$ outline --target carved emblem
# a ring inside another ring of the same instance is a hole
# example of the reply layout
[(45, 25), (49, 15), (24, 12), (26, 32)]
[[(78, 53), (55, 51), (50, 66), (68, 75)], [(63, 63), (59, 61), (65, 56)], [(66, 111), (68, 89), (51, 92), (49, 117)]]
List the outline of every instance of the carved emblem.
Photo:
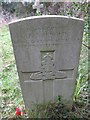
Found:
[(54, 52), (45, 52), (41, 59), (41, 71), (36, 73), (32, 73), (30, 77), (31, 80), (47, 80), (62, 79), (67, 78), (66, 72), (64, 71), (59, 71), (55, 69), (55, 66), (54, 61), (55, 63), (54, 58)]

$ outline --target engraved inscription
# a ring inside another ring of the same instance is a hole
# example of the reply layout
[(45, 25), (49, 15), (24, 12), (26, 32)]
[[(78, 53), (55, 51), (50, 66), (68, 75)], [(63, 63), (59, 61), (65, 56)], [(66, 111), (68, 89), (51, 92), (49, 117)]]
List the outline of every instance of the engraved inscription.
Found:
[(35, 29), (33, 33), (31, 32), (32, 33), (28, 33), (27, 37), (29, 45), (41, 45), (44, 44), (42, 45), (47, 44), (60, 44), (63, 40), (63, 42), (67, 42), (68, 39), (69, 41), (69, 33), (66, 31), (61, 31), (63, 32), (57, 31), (55, 31), (56, 29), (52, 27), (51, 29), (48, 28), (44, 29), (44, 27), (42, 31), (42, 29), (37, 29), (39, 30)]

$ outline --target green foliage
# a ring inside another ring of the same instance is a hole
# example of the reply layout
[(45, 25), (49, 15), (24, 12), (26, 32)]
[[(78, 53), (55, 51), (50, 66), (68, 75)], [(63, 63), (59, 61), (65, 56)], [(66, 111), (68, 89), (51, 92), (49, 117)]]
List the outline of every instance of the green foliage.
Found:
[(20, 104), (18, 103), (22, 102), (21, 91), (18, 79), (18, 77), (16, 69), (14, 57), (13, 55), (12, 44), (10, 40), (10, 38), (9, 31), (7, 26), (5, 26), (1, 29), (0, 42), (2, 46), (2, 59), (3, 63), (2, 68), (0, 75), (0, 79), (2, 94), (2, 107), (1, 105), (2, 112), (2, 114), (3, 112), (2, 117), (5, 117), (11, 115), (11, 116), (15, 114), (16, 113), (12, 111), (15, 111), (15, 108)]
[[(78, 75), (77, 79), (76, 84), (75, 94), (74, 94), (77, 99), (78, 95), (80, 95), (80, 93), (84, 93), (81, 91), (83, 90), (79, 88), (83, 88), (86, 83), (87, 83), (88, 77), (88, 48), (82, 44), (82, 46), (80, 58), (79, 67), (78, 71)], [(83, 43), (88, 46), (88, 41), (89, 37), (88, 39), (89, 33), (89, 26), (88, 19), (89, 21), (88, 14), (88, 10), (89, 4), (85, 2), (83, 3), (79, 6), (79, 10), (80, 8), (83, 13), (85, 22), (84, 23), (84, 30), (82, 43)], [(76, 2), (75, 5), (77, 4)], [(89, 84), (88, 85), (89, 87)]]
[(60, 97), (59, 96), (59, 100), (57, 99), (53, 101), (50, 101), (44, 104), (37, 104), (33, 106), (35, 106), (33, 110), (32, 108), (29, 112), (28, 110), (28, 117), (31, 118), (49, 118), (53, 120), (53, 119), (55, 120), (59, 119), (63, 119), (72, 120), (70, 119), (74, 120), (78, 118), (88, 118), (88, 112), (86, 112), (87, 107), (86, 109), (85, 106), (81, 101), (81, 103), (79, 102), (73, 102), (72, 104), (64, 100)]

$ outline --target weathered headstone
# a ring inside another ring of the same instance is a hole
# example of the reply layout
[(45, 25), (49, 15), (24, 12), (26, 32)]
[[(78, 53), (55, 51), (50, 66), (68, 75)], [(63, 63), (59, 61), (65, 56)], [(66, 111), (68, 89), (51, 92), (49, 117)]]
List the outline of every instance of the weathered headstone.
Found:
[(40, 13), (40, 9), (43, 8), (43, 4), (40, 4), (39, 0), (35, 0), (35, 4), (33, 5), (33, 9), (36, 9), (36, 12), (39, 13)]
[(74, 92), (74, 88), (79, 60), (81, 45), (82, 41), (83, 27), (83, 20), (76, 18), (72, 18), (63, 16), (51, 15), (47, 15), (45, 16), (40, 16), (25, 18), (16, 21), (9, 24), (12, 41), (16, 60), (17, 68), (19, 75), (23, 96), (25, 103), (26, 107), (31, 107), (29, 106), (33, 103), (41, 103), (46, 102), (50, 100), (53, 100), (56, 96), (61, 95), (64, 99), (71, 100)]

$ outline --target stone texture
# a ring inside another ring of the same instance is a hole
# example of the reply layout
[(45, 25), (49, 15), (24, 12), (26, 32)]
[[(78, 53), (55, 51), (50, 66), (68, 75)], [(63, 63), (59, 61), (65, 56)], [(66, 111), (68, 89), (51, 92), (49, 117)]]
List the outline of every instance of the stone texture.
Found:
[(9, 24), (10, 31), (12, 40), (15, 57), (21, 85), (23, 96), (25, 103), (26, 107), (30, 107), (32, 103), (41, 103), (49, 101), (54, 99), (59, 95), (61, 95), (64, 99), (71, 100), (74, 92), (74, 88), (79, 60), (81, 45), (82, 41), (83, 27), (83, 20), (76, 18), (72, 18), (63, 16), (51, 15), (47, 15), (45, 16), (41, 16), (25, 18), (16, 21)]

